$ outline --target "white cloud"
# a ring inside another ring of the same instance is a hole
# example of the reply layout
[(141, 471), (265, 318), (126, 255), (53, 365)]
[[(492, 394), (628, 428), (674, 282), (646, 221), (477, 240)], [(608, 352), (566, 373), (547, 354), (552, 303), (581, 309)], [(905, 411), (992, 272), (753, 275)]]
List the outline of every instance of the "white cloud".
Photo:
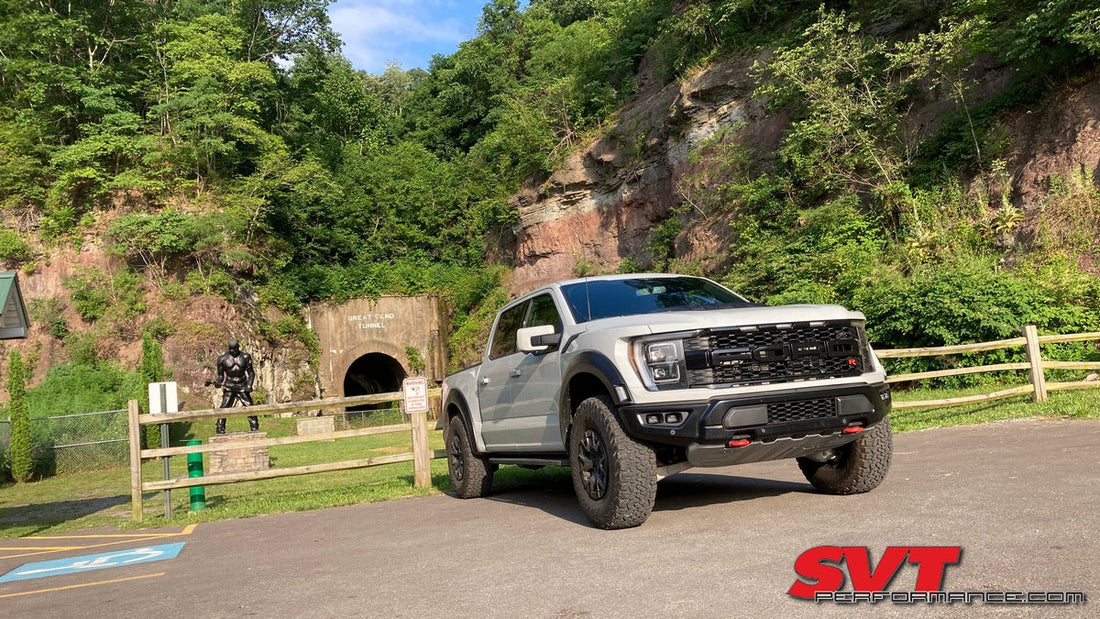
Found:
[(328, 8), (333, 28), (340, 34), (344, 44), (343, 53), (355, 67), (376, 74), (381, 73), (389, 62), (395, 62), (405, 69), (418, 67), (427, 69), (432, 54), (450, 55), (456, 51), (459, 43), (474, 38), (483, 3), (442, 0), (339, 0)]

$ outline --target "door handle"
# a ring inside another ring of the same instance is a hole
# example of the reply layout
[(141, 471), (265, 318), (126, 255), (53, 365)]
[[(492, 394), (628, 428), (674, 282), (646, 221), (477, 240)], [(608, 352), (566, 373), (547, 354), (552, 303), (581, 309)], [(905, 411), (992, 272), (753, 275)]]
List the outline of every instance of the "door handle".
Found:
[(511, 376), (514, 377), (519, 377), (523, 375), (523, 373), (521, 369), (517, 368), (511, 372)]

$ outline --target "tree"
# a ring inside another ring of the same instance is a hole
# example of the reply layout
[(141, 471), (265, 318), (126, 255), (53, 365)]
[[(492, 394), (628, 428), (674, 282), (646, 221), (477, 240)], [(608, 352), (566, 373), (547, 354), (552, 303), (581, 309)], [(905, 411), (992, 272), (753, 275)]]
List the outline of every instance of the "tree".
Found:
[(33, 475), (33, 446), (30, 429), (25, 383), (25, 369), (22, 358), (17, 350), (12, 350), (9, 357), (8, 389), (10, 398), (11, 460), (11, 473), (16, 482), (29, 482)]
[(778, 50), (764, 69), (771, 79), (757, 94), (774, 97), (777, 106), (796, 102), (803, 106), (801, 117), (794, 124), (784, 143), (783, 153), (788, 163), (800, 178), (829, 190), (849, 184), (868, 188), (896, 182), (902, 167), (909, 162), (913, 146), (899, 129), (899, 107), (906, 96), (891, 71), (891, 57), (884, 42), (861, 32), (860, 24), (847, 18), (845, 14), (826, 11), (823, 6), (818, 12), (817, 21), (804, 31), (797, 47)]
[[(172, 375), (164, 368), (162, 348), (157, 340), (146, 330), (142, 337), (142, 354), (138, 369), (143, 384), (163, 382)], [(146, 448), (152, 449), (161, 447), (161, 440), (160, 426), (150, 425), (144, 427)], [(141, 393), (145, 411), (150, 411), (147, 388)]]

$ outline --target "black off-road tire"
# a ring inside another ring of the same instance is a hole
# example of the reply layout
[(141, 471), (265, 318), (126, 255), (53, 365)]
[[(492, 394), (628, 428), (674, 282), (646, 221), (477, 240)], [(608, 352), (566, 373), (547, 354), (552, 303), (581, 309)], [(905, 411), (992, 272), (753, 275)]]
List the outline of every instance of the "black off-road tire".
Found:
[(569, 455), (575, 492), (582, 511), (596, 527), (604, 529), (621, 529), (640, 525), (648, 518), (654, 506), (657, 483), (657, 468), (655, 455), (652, 449), (631, 439), (625, 432), (613, 413), (614, 404), (605, 396), (587, 398), (577, 407), (569, 439)]
[(490, 491), (496, 466), (488, 464), (485, 459), (475, 454), (462, 416), (453, 416), (446, 427), (445, 438), (449, 473), (454, 493), (460, 498), (474, 498), (486, 495)]
[(865, 431), (854, 441), (836, 449), (836, 458), (828, 462), (819, 462), (806, 458), (797, 458), (798, 465), (807, 479), (816, 490), (825, 494), (844, 495), (864, 493), (874, 489), (884, 480), (889, 469), (892, 451), (892, 435), (888, 416), (869, 430)]

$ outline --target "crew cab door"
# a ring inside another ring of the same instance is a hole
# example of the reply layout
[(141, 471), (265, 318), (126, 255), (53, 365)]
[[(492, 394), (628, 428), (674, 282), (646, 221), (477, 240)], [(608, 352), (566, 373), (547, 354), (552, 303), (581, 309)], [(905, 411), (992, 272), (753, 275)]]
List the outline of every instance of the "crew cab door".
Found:
[(478, 377), (478, 397), (482, 419), (482, 435), (486, 448), (490, 450), (506, 448), (513, 442), (508, 432), (507, 421), (512, 404), (510, 382), (510, 376), (525, 355), (517, 350), (516, 343), (516, 333), (523, 325), (528, 303), (521, 303), (502, 311), (493, 330), (486, 359), (481, 365)]
[[(558, 345), (552, 345), (544, 350), (524, 353), (518, 365), (510, 374), (512, 407), (508, 423), (514, 433), (517, 450), (522, 451), (564, 451), (561, 436), (558, 412), (561, 389), (561, 374), (560, 353)], [(524, 321), (523, 328), (538, 327), (554, 328), (550, 333), (560, 336), (563, 330), (560, 315), (551, 295), (548, 293), (531, 298)]]
[(479, 401), (482, 412), (482, 436), (489, 451), (518, 451), (535, 452), (562, 451), (557, 407), (561, 388), (559, 354), (556, 345), (544, 351), (528, 353), (518, 350), (517, 335), (520, 328), (552, 325), (555, 334), (563, 331), (560, 315), (550, 294), (546, 293), (526, 300), (503, 311), (494, 330), (487, 361), (482, 365), (479, 383)]

